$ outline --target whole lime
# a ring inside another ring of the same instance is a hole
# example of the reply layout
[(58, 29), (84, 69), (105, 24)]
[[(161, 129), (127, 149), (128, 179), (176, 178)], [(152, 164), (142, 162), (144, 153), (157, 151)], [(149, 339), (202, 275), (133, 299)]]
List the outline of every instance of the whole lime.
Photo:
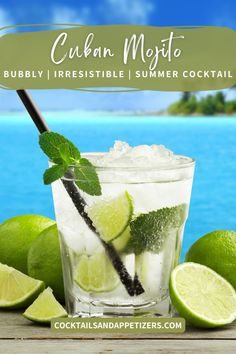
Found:
[(58, 301), (64, 303), (64, 291), (62, 270), (58, 232), (56, 224), (44, 230), (33, 242), (29, 251), (28, 256), (28, 274), (32, 277), (36, 279), (42, 280), (48, 286), (53, 289), (54, 294)]
[(27, 274), (27, 257), (29, 249), (34, 239), (46, 228), (55, 223), (56, 222), (44, 216), (34, 215), (29, 214), (27, 215), (16, 216), (7, 220), (2, 224), (0, 226), (0, 262), (6, 264), (19, 270), (26, 274)]
[(185, 259), (186, 262), (193, 262), (201, 264), (207, 266), (215, 271), (230, 282), (236, 290), (236, 232), (232, 231), (222, 230), (217, 230), (219, 231), (214, 231), (207, 234), (202, 237), (193, 244), (187, 253)]

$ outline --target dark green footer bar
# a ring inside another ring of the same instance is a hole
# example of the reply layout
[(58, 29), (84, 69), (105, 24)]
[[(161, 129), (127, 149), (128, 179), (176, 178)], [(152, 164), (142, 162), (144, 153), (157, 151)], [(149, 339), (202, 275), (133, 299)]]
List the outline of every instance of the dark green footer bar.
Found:
[(51, 325), (51, 329), (56, 332), (69, 333), (183, 333), (185, 330), (185, 320), (182, 318), (136, 318), (131, 317), (129, 318), (66, 318), (56, 319), (52, 320)]

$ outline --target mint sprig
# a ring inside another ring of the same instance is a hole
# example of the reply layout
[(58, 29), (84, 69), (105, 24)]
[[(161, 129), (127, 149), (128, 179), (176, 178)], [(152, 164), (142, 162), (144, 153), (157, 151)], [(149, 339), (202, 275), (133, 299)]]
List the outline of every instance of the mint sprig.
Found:
[(45, 132), (39, 136), (39, 144), (41, 148), (51, 161), (57, 164), (61, 164), (66, 163), (73, 164), (80, 160), (80, 153), (76, 146), (70, 141), (63, 136), (57, 133), (53, 132)]
[[(44, 152), (54, 164), (54, 165), (45, 171), (43, 176), (44, 184), (50, 184), (55, 181), (63, 177), (67, 171), (71, 172), (76, 184), (80, 189), (88, 194), (93, 195), (101, 195), (101, 188), (98, 176), (94, 167), (88, 159), (82, 158), (80, 152), (74, 144), (63, 136), (57, 133), (53, 132), (46, 132), (41, 134), (39, 138), (39, 144), (41, 148)], [(68, 168), (73, 165), (73, 168)]]

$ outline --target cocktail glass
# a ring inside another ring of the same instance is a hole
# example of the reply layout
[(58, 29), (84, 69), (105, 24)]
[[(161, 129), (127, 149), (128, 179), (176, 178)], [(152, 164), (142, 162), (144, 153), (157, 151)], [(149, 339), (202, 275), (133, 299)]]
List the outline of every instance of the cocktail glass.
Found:
[[(142, 167), (122, 166), (102, 167), (96, 166), (96, 170), (100, 180), (102, 191), (101, 196), (92, 196), (80, 191), (75, 183), (76, 167), (72, 166), (62, 179), (57, 181), (52, 184), (54, 204), (60, 240), (66, 301), (67, 310), (70, 316), (130, 316), (134, 315), (159, 316), (170, 316), (172, 311), (169, 295), (169, 280), (171, 271), (179, 262), (184, 228), (188, 213), (195, 162), (189, 157), (177, 156), (178, 164), (164, 164), (154, 167)], [(79, 213), (65, 187), (68, 182), (74, 184), (74, 193), (78, 191), (84, 205), (85, 216)], [(97, 153), (83, 154), (88, 159), (92, 161), (98, 157)]]

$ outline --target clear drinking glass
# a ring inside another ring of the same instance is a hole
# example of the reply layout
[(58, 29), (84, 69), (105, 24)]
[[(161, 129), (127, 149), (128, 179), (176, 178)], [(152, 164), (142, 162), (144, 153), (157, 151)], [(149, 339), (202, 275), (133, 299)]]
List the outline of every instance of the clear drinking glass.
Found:
[[(121, 316), (144, 315), (171, 316), (171, 306), (169, 296), (169, 280), (171, 271), (179, 262), (184, 228), (188, 213), (195, 162), (189, 157), (177, 156), (178, 164), (144, 168), (130, 167), (96, 167), (102, 190), (102, 196), (92, 196), (80, 191), (75, 182), (75, 167), (71, 166), (63, 178), (52, 184), (54, 204), (60, 240), (67, 311), (70, 316)], [(103, 240), (103, 229), (114, 224), (114, 228), (119, 226), (121, 216), (119, 215), (123, 208), (132, 212), (132, 219), (127, 223), (125, 228), (115, 239), (108, 242)], [(93, 215), (100, 217), (104, 210), (108, 210), (99, 232), (94, 227)], [(90, 153), (83, 156), (92, 161), (97, 154)], [(120, 202), (123, 198), (128, 200), (128, 207)], [(111, 209), (104, 209), (111, 204)], [(92, 215), (90, 210), (97, 210)]]

